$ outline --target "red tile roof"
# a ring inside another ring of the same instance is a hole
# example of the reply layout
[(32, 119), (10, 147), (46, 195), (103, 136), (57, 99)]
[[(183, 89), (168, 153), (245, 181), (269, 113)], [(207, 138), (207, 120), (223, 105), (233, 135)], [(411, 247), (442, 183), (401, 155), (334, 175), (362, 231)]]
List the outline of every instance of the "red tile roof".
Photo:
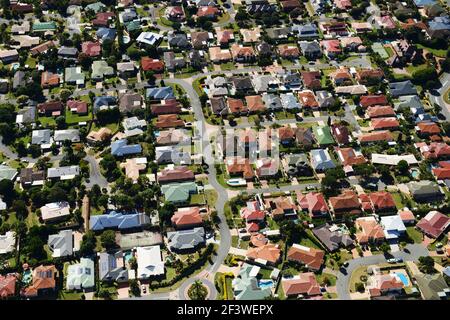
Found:
[(287, 279), (283, 278), (281, 283), (284, 292), (286, 296), (296, 295), (300, 294), (308, 296), (319, 295), (321, 294), (320, 288), (319, 284), (316, 279), (314, 273), (309, 272), (307, 273), (300, 273), (297, 278)]
[(421, 134), (431, 135), (436, 134), (438, 134), (442, 131), (441, 130), (437, 124), (433, 122), (421, 122), (417, 124), (417, 126), (419, 129)]
[(432, 169), (433, 174), (436, 178), (437, 180), (441, 180), (450, 179), (450, 168), (436, 168)]
[(275, 264), (280, 260), (281, 252), (277, 245), (271, 244), (266, 244), (266, 245), (254, 248), (249, 248), (247, 252), (247, 257), (255, 260), (258, 259), (266, 260), (272, 264)]
[(141, 60), (141, 67), (143, 71), (149, 71), (160, 72), (164, 70), (164, 62), (160, 60), (151, 58), (149, 57), (142, 57)]
[(371, 201), (375, 209), (376, 210), (380, 210), (391, 209), (396, 208), (395, 202), (392, 196), (389, 192), (384, 191), (380, 191), (378, 192), (374, 192), (369, 195)]
[(227, 101), (227, 103), (231, 113), (237, 113), (244, 112), (248, 111), (247, 106), (246, 107), (241, 99), (228, 98)]
[(298, 201), (301, 208), (305, 210), (308, 210), (310, 215), (312, 216), (325, 214), (329, 212), (329, 209), (324, 197), (322, 193), (311, 192), (304, 195), (299, 195), (298, 197)]
[(387, 118), (373, 118), (371, 121), (371, 122), (373, 129), (378, 130), (389, 129), (394, 128), (398, 128), (399, 126), (400, 125), (398, 120), (394, 117), (389, 117)]
[(67, 106), (70, 110), (75, 112), (79, 114), (84, 114), (88, 112), (88, 105), (87, 103), (83, 101), (74, 100), (71, 100), (67, 101)]
[(5, 276), (0, 275), (0, 298), (6, 298), (12, 296), (14, 296), (16, 291), (16, 287), (17, 277), (13, 274), (9, 274)]
[(295, 261), (307, 265), (308, 268), (312, 270), (319, 270), (321, 267), (324, 261), (325, 252), (324, 251), (296, 244), (294, 244), (289, 250), (287, 254), (287, 259), (291, 261)]
[(193, 207), (189, 208), (179, 208), (174, 214), (171, 218), (172, 223), (177, 227), (184, 227), (198, 225), (202, 224), (203, 221), (201, 216), (199, 207)]
[(360, 99), (360, 104), (361, 106), (366, 108), (367, 107), (377, 105), (387, 105), (388, 103), (386, 96), (382, 95), (369, 95), (365, 96), (362, 96)]
[(416, 226), (423, 232), (428, 235), (434, 238), (438, 238), (448, 227), (450, 224), (450, 218), (447, 216), (437, 211), (431, 211), (423, 218), (418, 222)]
[(357, 194), (354, 191), (350, 190), (344, 190), (341, 195), (329, 198), (330, 203), (334, 210), (343, 211), (351, 211), (348, 213), (352, 213), (352, 211), (359, 211), (360, 205)]
[(359, 137), (359, 141), (362, 143), (376, 142), (379, 141), (393, 141), (393, 137), (391, 133), (392, 132), (385, 130), (387, 131), (383, 131), (373, 132), (363, 134)]
[(367, 108), (367, 114), (368, 114), (370, 118), (385, 117), (391, 116), (395, 116), (395, 112), (393, 108), (391, 106), (387, 105), (385, 106), (371, 106)]
[(310, 89), (317, 89), (321, 88), (321, 76), (320, 72), (316, 71), (311, 71), (309, 72), (301, 72), (301, 75), (303, 79), (304, 86)]

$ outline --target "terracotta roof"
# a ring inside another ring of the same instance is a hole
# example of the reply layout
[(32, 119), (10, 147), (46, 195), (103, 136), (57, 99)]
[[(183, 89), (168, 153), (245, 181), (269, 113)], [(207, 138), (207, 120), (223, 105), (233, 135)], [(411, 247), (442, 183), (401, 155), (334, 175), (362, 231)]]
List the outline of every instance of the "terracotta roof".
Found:
[(255, 56), (255, 52), (253, 48), (248, 46), (244, 46), (236, 44), (233, 44), (230, 49), (232, 54), (233, 58), (251, 58)]
[(366, 108), (367, 107), (377, 105), (387, 105), (388, 103), (387, 99), (385, 95), (369, 95), (365, 96), (362, 96), (360, 99), (360, 104), (361, 106)]
[(91, 22), (94, 26), (107, 26), (109, 23), (109, 19), (113, 17), (115, 17), (115, 13), (111, 12), (98, 12), (96, 16)]
[(168, 114), (166, 115), (158, 115), (158, 117), (155, 126), (158, 128), (180, 127), (184, 127), (184, 125), (185, 125), (183, 120), (178, 118), (178, 115), (174, 114)]
[(280, 141), (282, 141), (293, 140), (295, 136), (295, 132), (293, 128), (289, 126), (283, 126), (285, 127), (280, 127), (278, 130), (278, 134)]
[(366, 84), (369, 80), (379, 80), (383, 79), (384, 75), (384, 72), (380, 69), (363, 69), (356, 72), (356, 80), (357, 78), (358, 82), (362, 84)]
[(361, 208), (362, 206), (363, 211), (367, 212), (371, 212), (372, 210), (372, 204), (370, 200), (370, 198), (367, 194), (363, 193), (361, 194), (359, 194), (359, 199), (361, 203)]
[(42, 113), (48, 112), (61, 111), (63, 110), (63, 105), (61, 101), (49, 101), (47, 102), (38, 104), (37, 107), (38, 111)]
[(377, 191), (379, 192), (374, 192), (369, 195), (371, 201), (376, 211), (377, 210), (382, 210), (396, 208), (395, 202), (392, 196), (389, 192), (383, 191)]
[(66, 104), (68, 108), (69, 109), (73, 112), (75, 112), (79, 114), (83, 114), (88, 112), (88, 107), (87, 103), (83, 101), (73, 100), (69, 100)]
[(235, 113), (244, 112), (248, 110), (241, 99), (228, 98), (227, 101), (227, 103), (231, 113)]
[(147, 71), (155, 71), (160, 72), (164, 70), (164, 62), (160, 60), (151, 58), (149, 57), (142, 57), (141, 60), (141, 66), (142, 70)]
[(382, 131), (366, 133), (361, 135), (359, 138), (360, 142), (363, 143), (373, 142), (380, 141), (393, 141), (393, 137), (391, 133), (392, 132), (385, 130), (387, 131)]
[(254, 248), (249, 248), (247, 252), (247, 257), (253, 259), (262, 259), (267, 261), (271, 263), (271, 264), (275, 264), (279, 261), (281, 253), (281, 251), (278, 247), (277, 245), (271, 244), (266, 244), (266, 245)]
[(42, 266), (36, 267), (33, 271), (33, 280), (31, 285), (23, 290), (22, 294), (25, 296), (35, 296), (39, 294), (39, 290), (50, 289), (56, 289), (56, 276), (58, 272), (54, 265), (46, 266), (40, 265)]
[(318, 108), (319, 106), (314, 94), (312, 91), (305, 90), (298, 93), (299, 101), (302, 105), (303, 107), (312, 108)]
[(181, 103), (179, 102), (174, 98), (170, 99), (162, 100), (160, 102), (156, 103), (150, 103), (150, 105), (151, 113), (156, 115), (165, 114), (177, 114), (181, 112)]
[(317, 215), (321, 215), (329, 212), (329, 209), (324, 197), (322, 193), (311, 192), (304, 195), (299, 195), (298, 197), (298, 201), (301, 208), (305, 210), (308, 210), (310, 215), (312, 216)]
[(338, 40), (324, 40), (320, 42), (320, 43), (325, 50), (329, 52), (338, 53), (339, 53), (342, 51), (340, 47), (340, 41)]
[(329, 200), (331, 205), (335, 211), (338, 210), (340, 211), (345, 210), (349, 210), (351, 211), (355, 209), (359, 209), (360, 205), (357, 194), (354, 191), (350, 190), (344, 190), (341, 195), (333, 197), (329, 197), (331, 198)]
[(307, 267), (313, 270), (319, 270), (321, 267), (324, 261), (325, 252), (324, 251), (296, 244), (293, 244), (289, 250), (287, 254), (287, 259), (291, 261), (295, 261), (307, 265)]
[(438, 134), (442, 131), (441, 130), (437, 124), (433, 122), (421, 122), (417, 124), (417, 126), (419, 129), (421, 134), (428, 134), (426, 135)]
[(400, 125), (398, 120), (394, 117), (389, 117), (387, 118), (374, 118), (371, 120), (371, 124), (374, 130), (379, 130), (391, 128), (396, 128)]
[(367, 287), (371, 296), (380, 296), (383, 292), (387, 292), (391, 290), (401, 289), (405, 286), (400, 278), (393, 274), (379, 274), (371, 276), (371, 285)]
[(311, 71), (309, 72), (301, 72), (301, 77), (302, 75), (304, 85), (308, 88), (311, 89), (317, 89), (321, 88), (321, 75), (319, 71)]
[(286, 212), (292, 212), (296, 209), (296, 205), (293, 203), (291, 197), (281, 196), (280, 197), (274, 198), (266, 199), (266, 206), (270, 208), (270, 213), (271, 211), (272, 216), (276, 217), (277, 216), (284, 216)]
[(198, 9), (197, 14), (198, 17), (209, 16), (214, 15), (214, 16), (218, 14), (219, 12), (218, 8), (210, 6), (203, 6)]
[(424, 142), (423, 145), (416, 144), (419, 148), (423, 156), (427, 159), (431, 159), (443, 157), (450, 156), (450, 146), (445, 143), (433, 142), (428, 145), (427, 146)]
[(17, 279), (16, 275), (12, 274), (9, 274), (5, 276), (0, 275), (0, 298), (6, 298), (12, 296), (14, 296), (16, 291), (16, 283)]
[(223, 44), (227, 44), (230, 40), (234, 39), (234, 35), (233, 30), (217, 30), (216, 33), (217, 38), (219, 43)]
[(249, 208), (245, 207), (241, 209), (240, 214), (241, 218), (246, 220), (246, 222), (257, 221), (259, 221), (264, 220), (265, 216), (265, 212), (261, 210), (253, 210)]
[(242, 174), (245, 179), (251, 179), (255, 176), (254, 175), (253, 169), (248, 159), (243, 159), (245, 160), (234, 158), (231, 161), (231, 163), (227, 163), (227, 170), (230, 175)]
[(415, 220), (415, 216), (414, 216), (413, 212), (408, 209), (406, 210), (402, 210), (398, 212), (398, 214), (401, 218), (403, 222), (408, 221), (413, 221)]
[(170, 182), (179, 181), (194, 180), (195, 177), (193, 171), (188, 168), (190, 167), (184, 166), (177, 166), (179, 167), (170, 168), (166, 168), (158, 172), (157, 177), (158, 182), (161, 183), (166, 183)]
[(433, 174), (436, 178), (437, 180), (441, 180), (450, 179), (450, 168), (433, 168), (432, 170)]
[(249, 111), (253, 112), (256, 111), (265, 110), (266, 108), (263, 101), (261, 96), (259, 95), (255, 95), (251, 96), (246, 96), (245, 98), (247, 106)]
[(363, 154), (358, 155), (357, 156), (354, 149), (350, 147), (346, 148), (342, 148), (336, 147), (335, 149), (339, 156), (339, 158), (344, 166), (350, 165), (350, 166), (358, 164), (363, 164), (367, 162)]
[(322, 294), (321, 293), (319, 284), (316, 279), (314, 273), (309, 272), (307, 273), (300, 273), (296, 278), (288, 279), (283, 278), (281, 283), (284, 292), (286, 296), (302, 294), (309, 296)]
[(246, 223), (246, 228), (247, 232), (251, 233), (259, 231), (259, 224), (255, 222), (249, 222), (251, 223)]
[(395, 112), (393, 108), (391, 106), (387, 105), (385, 106), (369, 106), (367, 109), (367, 114), (368, 114), (370, 118), (384, 117), (391, 116), (395, 116)]
[(178, 209), (171, 218), (172, 223), (177, 227), (193, 226), (196, 225), (202, 224), (203, 220), (200, 214), (200, 208), (198, 207), (191, 207), (189, 208), (178, 208)]
[(52, 86), (59, 86), (60, 82), (60, 79), (58, 74), (53, 73), (46, 71), (44, 71), (41, 75), (41, 85), (44, 89), (45, 88)]
[(384, 233), (383, 227), (377, 222), (373, 216), (363, 217), (355, 219), (355, 225), (359, 230), (355, 235), (359, 243), (366, 243), (370, 241), (379, 241), (385, 238)]
[(256, 233), (258, 234), (253, 234), (250, 239), (250, 243), (255, 247), (261, 247), (267, 244), (268, 243), (268, 239), (262, 234), (260, 233)]
[(300, 51), (298, 47), (290, 45), (284, 44), (285, 45), (280, 45), (278, 46), (278, 50), (280, 54), (280, 56), (287, 58), (295, 58), (299, 57), (300, 53)]

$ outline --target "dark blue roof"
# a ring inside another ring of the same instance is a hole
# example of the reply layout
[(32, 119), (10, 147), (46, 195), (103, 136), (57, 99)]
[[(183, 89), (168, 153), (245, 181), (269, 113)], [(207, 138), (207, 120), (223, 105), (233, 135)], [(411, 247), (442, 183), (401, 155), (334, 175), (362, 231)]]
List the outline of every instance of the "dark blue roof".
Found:
[(101, 27), (103, 28), (99, 28), (96, 34), (99, 39), (100, 37), (102, 41), (109, 39), (110, 40), (114, 40), (116, 35), (116, 31), (115, 29), (105, 28)]

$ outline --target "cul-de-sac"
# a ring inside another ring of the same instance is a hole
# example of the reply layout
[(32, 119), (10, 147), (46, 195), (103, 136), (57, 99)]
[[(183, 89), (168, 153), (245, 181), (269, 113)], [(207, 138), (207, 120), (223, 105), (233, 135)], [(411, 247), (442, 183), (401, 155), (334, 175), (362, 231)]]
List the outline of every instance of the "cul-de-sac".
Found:
[(11, 300), (450, 300), (450, 2), (439, 0), (0, 0), (0, 299)]

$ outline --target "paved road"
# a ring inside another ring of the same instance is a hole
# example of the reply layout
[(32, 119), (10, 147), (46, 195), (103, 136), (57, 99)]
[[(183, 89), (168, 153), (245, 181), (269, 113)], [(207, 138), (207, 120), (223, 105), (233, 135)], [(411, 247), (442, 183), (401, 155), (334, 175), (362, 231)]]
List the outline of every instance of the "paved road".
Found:
[[(339, 273), (337, 277), (336, 286), (338, 298), (341, 300), (351, 300), (349, 291), (350, 279), (352, 272), (359, 267), (385, 263), (387, 262), (385, 257), (381, 254), (371, 256), (367, 257), (363, 257), (355, 259), (349, 261), (349, 265), (347, 268), (347, 274)], [(401, 257), (405, 261), (417, 261), (419, 257), (429, 255), (427, 248), (422, 245), (418, 244), (412, 245), (407, 245), (407, 249), (408, 249), (410, 253), (408, 253), (401, 251), (391, 254), (396, 258)]]
[(442, 108), (442, 112), (441, 113), (445, 116), (446, 120), (446, 121), (450, 121), (450, 105), (445, 102), (444, 100), (444, 96), (448, 91), (450, 88), (450, 73), (443, 73), (440, 78), (440, 79), (442, 86), (441, 88), (436, 91), (440, 94), (436, 96), (429, 93), (428, 95), (432, 106), (436, 103), (437, 104)]
[(101, 189), (106, 188), (108, 189), (108, 182), (105, 177), (101, 174), (100, 168), (98, 163), (94, 156), (88, 155), (84, 158), (88, 163), (89, 161), (90, 171), (90, 175), (89, 179), (90, 179), (89, 183), (85, 184), (88, 189), (92, 188), (94, 186), (93, 185), (97, 184)]

